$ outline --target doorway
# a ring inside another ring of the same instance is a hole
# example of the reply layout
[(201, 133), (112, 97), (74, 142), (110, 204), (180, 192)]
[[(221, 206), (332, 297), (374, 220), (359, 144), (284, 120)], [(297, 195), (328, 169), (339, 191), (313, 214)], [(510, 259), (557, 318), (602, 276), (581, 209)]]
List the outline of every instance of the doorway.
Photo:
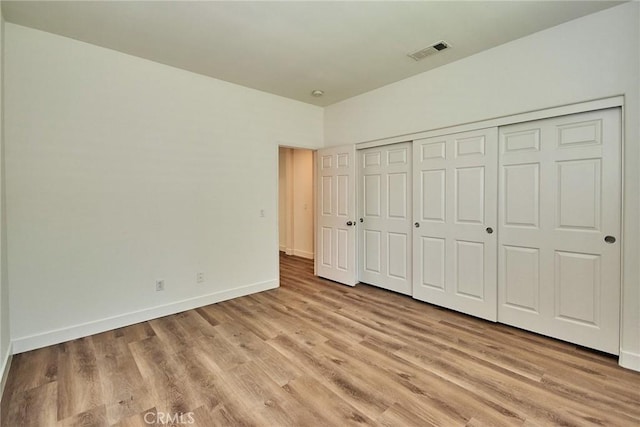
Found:
[(315, 256), (315, 246), (314, 231), (315, 227), (314, 178), (314, 150), (285, 147), (279, 147), (279, 178), (278, 182), (279, 194), (278, 206), (279, 218), (279, 248), (280, 252), (313, 260)]

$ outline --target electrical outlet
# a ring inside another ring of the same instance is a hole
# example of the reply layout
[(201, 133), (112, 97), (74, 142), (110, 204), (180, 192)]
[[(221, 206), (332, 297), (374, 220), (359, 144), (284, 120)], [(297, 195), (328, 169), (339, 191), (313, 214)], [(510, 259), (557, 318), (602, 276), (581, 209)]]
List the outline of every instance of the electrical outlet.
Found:
[(165, 289), (165, 284), (164, 280), (156, 280), (156, 285), (155, 290), (158, 291), (164, 291)]
[(198, 272), (197, 275), (197, 283), (203, 283), (204, 281), (204, 273), (202, 272)]

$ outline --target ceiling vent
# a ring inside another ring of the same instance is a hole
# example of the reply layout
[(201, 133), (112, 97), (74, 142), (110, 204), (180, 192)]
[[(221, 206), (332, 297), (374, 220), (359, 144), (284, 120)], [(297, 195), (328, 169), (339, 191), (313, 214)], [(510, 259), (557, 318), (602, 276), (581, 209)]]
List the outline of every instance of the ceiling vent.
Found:
[(440, 41), (427, 47), (407, 55), (412, 58), (416, 61), (418, 61), (437, 53), (450, 47), (448, 43), (444, 41)]

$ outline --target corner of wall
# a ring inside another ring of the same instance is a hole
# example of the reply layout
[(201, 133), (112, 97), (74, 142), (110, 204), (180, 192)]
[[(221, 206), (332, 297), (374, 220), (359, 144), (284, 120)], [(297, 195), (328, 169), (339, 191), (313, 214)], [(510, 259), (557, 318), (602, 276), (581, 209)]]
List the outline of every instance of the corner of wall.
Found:
[(10, 342), (6, 354), (2, 356), (0, 367), (0, 401), (3, 395), (8, 376), (10, 369), (13, 356), (12, 345)]
[(321, 145), (320, 148), (325, 148), (326, 146), (325, 134), (326, 112), (326, 107), (322, 107), (321, 113), (322, 119), (322, 125), (320, 128), (321, 135), (320, 136), (320, 141)]
[(10, 368), (13, 354), (13, 346), (10, 339), (9, 314), (7, 262), (6, 227), (6, 200), (5, 196), (6, 192), (5, 166), (4, 121), (4, 39), (5, 21), (0, 7), (0, 399), (2, 397)]

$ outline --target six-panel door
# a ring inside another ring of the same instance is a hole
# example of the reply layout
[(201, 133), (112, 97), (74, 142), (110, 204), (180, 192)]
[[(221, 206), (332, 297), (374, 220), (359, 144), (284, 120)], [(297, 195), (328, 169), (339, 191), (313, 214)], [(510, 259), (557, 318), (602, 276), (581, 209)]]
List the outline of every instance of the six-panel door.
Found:
[(497, 208), (497, 128), (481, 130), (418, 140), (413, 143), (414, 182), (413, 289), (414, 298), (493, 321), (497, 318), (496, 240)]
[(500, 148), (499, 309), (498, 321), (614, 354), (619, 354), (620, 260), (621, 170), (620, 109), (610, 109), (506, 126), (500, 129)]
[(317, 154), (318, 186), (316, 249), (316, 275), (351, 286), (356, 285), (356, 247), (355, 176), (355, 147), (352, 145), (318, 150)]
[(360, 218), (358, 225), (359, 253), (359, 281), (411, 296), (412, 290), (411, 244), (412, 188), (411, 163), (412, 144), (409, 142), (366, 149), (359, 152), (359, 189), (358, 194)]

